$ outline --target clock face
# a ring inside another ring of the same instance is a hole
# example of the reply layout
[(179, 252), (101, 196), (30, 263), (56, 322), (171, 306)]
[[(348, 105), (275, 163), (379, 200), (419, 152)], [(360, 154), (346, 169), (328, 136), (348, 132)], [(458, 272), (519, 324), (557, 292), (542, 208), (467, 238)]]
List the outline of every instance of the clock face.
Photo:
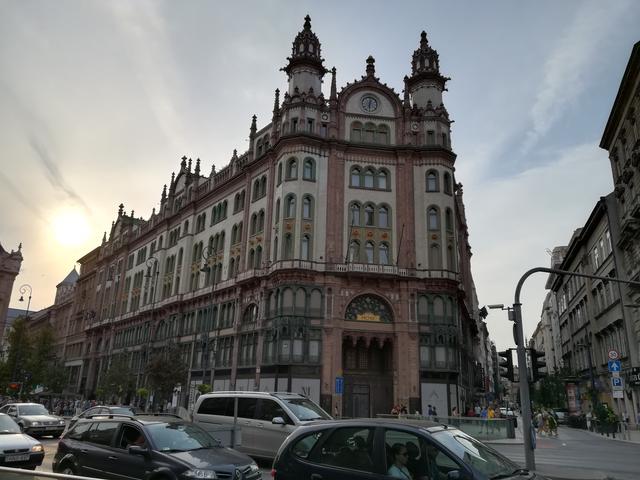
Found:
[(372, 96), (368, 95), (367, 95), (363, 97), (362, 98), (361, 103), (362, 109), (366, 112), (372, 112), (378, 109), (378, 102), (376, 98)]

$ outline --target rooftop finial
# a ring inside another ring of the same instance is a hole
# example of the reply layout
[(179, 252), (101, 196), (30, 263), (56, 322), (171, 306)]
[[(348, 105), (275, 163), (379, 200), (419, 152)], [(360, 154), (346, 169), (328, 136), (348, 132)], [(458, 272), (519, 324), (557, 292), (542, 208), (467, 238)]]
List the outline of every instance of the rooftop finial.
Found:
[(198, 157), (196, 160), (195, 173), (195, 175), (199, 176), (200, 174), (200, 160)]
[(336, 69), (334, 66), (331, 70), (332, 75), (331, 84), (330, 98), (334, 98), (337, 96), (336, 77)]
[(311, 30), (311, 17), (307, 14), (304, 18), (305, 22), (304, 25), (304, 29), (307, 30)]
[(375, 72), (375, 61), (374, 57), (370, 55), (367, 59), (366, 62), (367, 63), (366, 70), (367, 76), (372, 77), (374, 76)]
[(277, 89), (275, 91), (274, 103), (273, 112), (274, 116), (278, 114), (279, 112), (279, 97), (280, 91), (281, 90)]
[(118, 215), (118, 217), (122, 217), (124, 212), (124, 205), (122, 202), (119, 206)]

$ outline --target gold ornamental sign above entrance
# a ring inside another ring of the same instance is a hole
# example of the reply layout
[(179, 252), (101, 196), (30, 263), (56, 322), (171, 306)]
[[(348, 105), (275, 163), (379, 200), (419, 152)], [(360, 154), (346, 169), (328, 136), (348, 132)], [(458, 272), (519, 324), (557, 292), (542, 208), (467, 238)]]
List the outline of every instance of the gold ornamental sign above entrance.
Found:
[(391, 310), (386, 302), (381, 298), (375, 295), (365, 294), (354, 299), (348, 306), (345, 313), (345, 319), (352, 321), (363, 321), (389, 323), (393, 322), (393, 316)]
[(366, 312), (364, 313), (360, 313), (356, 314), (356, 320), (361, 321), (373, 321), (377, 322), (381, 321), (380, 315), (370, 312)]

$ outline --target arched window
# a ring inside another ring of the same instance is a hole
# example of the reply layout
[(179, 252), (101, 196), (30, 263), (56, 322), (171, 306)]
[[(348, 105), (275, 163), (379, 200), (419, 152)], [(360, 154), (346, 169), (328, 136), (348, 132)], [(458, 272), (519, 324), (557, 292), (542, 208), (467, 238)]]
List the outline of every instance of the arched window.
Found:
[(252, 197), (253, 201), (254, 201), (259, 198), (260, 190), (260, 183), (259, 179), (256, 179), (253, 184), (252, 195)]
[(255, 213), (253, 213), (251, 217), (250, 224), (250, 235), (255, 235), (257, 227), (257, 214)]
[(447, 266), (448, 270), (453, 271), (457, 271), (455, 259), (455, 254), (454, 250), (453, 245), (449, 244), (447, 248)]
[(277, 173), (277, 183), (279, 186), (282, 182), (282, 163), (280, 163), (278, 164)]
[(389, 144), (389, 128), (387, 125), (381, 124), (380, 126), (379, 124), (376, 134), (376, 138), (375, 143), (382, 144), (387, 145), (385, 144)]
[(276, 202), (275, 213), (275, 223), (278, 223), (280, 219), (280, 199), (278, 198)]
[(444, 193), (451, 195), (452, 194), (451, 175), (447, 172), (445, 172), (443, 176), (443, 181), (444, 183), (443, 187)]
[(367, 263), (374, 263), (374, 253), (375, 247), (373, 242), (369, 241), (366, 243), (365, 250), (367, 261)]
[(237, 243), (237, 225), (235, 225), (232, 227), (231, 238), (231, 244), (233, 244)]
[(374, 206), (370, 204), (366, 204), (364, 208), (365, 220), (365, 225), (368, 226), (375, 226), (375, 213)]
[(294, 158), (290, 158), (287, 163), (287, 167), (286, 176), (287, 180), (297, 179), (297, 160)]
[(358, 241), (353, 240), (350, 244), (349, 251), (349, 260), (352, 262), (359, 262), (360, 256), (360, 245)]
[(278, 239), (277, 235), (274, 239), (273, 258), (274, 262), (278, 260)]
[(305, 234), (302, 238), (301, 243), (301, 258), (304, 260), (310, 260), (310, 242), (311, 244), (310, 236)]
[(449, 232), (453, 232), (453, 225), (452, 212), (450, 208), (446, 208), (445, 213), (445, 227), (448, 233)]
[(294, 254), (293, 249), (293, 237), (290, 233), (285, 235), (284, 248), (284, 258), (285, 260), (292, 259)]
[(243, 223), (241, 221), (238, 225), (237, 242), (241, 242), (242, 240), (243, 227)]
[(361, 206), (357, 203), (353, 203), (350, 208), (350, 225), (355, 226), (360, 226), (361, 224), (360, 213)]
[(388, 244), (384, 242), (380, 244), (379, 249), (379, 263), (385, 265), (391, 264), (390, 263), (389, 248)]
[(259, 157), (262, 153), (262, 147), (263, 149), (262, 143), (262, 139), (259, 139), (257, 142), (257, 154)]
[(430, 207), (427, 212), (427, 222), (428, 230), (439, 230), (440, 226), (439, 213), (437, 207)]
[(378, 212), (378, 227), (383, 228), (387, 228), (389, 227), (389, 223), (388, 208), (385, 206), (380, 206)]
[(309, 220), (313, 218), (313, 201), (311, 196), (306, 194), (303, 198), (302, 213), (303, 219), (309, 219)]
[(264, 197), (266, 195), (267, 187), (267, 180), (266, 175), (264, 175), (261, 177), (260, 186), (260, 197)]
[(375, 139), (376, 129), (377, 131), (376, 125), (372, 123), (366, 123), (364, 127), (364, 131), (363, 140), (366, 143), (374, 143)]
[(291, 194), (286, 197), (285, 204), (285, 218), (295, 218), (296, 208), (296, 204), (295, 195)]
[(442, 259), (439, 245), (434, 243), (430, 246), (429, 251), (429, 269), (442, 269)]
[(361, 172), (360, 168), (354, 166), (351, 170), (351, 176), (350, 174), (351, 182), (351, 186), (354, 187), (360, 187), (361, 185)]
[(362, 130), (363, 130), (361, 122), (353, 122), (351, 125), (351, 133), (350, 140), (353, 142), (361, 142), (362, 140)]
[(263, 232), (264, 230), (265, 212), (264, 210), (260, 210), (258, 217), (257, 232)]
[(383, 190), (387, 190), (389, 185), (388, 179), (389, 173), (385, 170), (379, 170), (377, 176), (377, 188)]
[(225, 200), (223, 203), (223, 211), (222, 218), (227, 218), (227, 214), (228, 202)]
[(259, 246), (256, 248), (255, 261), (255, 268), (257, 269), (261, 268), (262, 264), (262, 248), (263, 247)]
[(229, 277), (233, 277), (233, 276), (235, 272), (235, 259), (232, 257), (229, 262)]
[(249, 268), (254, 268), (255, 260), (255, 253), (254, 249), (251, 249), (249, 252), (249, 259), (248, 264)]
[(367, 168), (364, 173), (364, 187), (367, 188), (374, 188), (374, 180), (375, 174), (372, 168)]
[(426, 177), (426, 191), (429, 192), (435, 192), (439, 191), (438, 186), (438, 175), (436, 171), (430, 170), (432, 171), (427, 172)]
[(314, 160), (310, 158), (306, 158), (304, 161), (303, 172), (303, 179), (306, 180), (315, 180), (315, 164)]

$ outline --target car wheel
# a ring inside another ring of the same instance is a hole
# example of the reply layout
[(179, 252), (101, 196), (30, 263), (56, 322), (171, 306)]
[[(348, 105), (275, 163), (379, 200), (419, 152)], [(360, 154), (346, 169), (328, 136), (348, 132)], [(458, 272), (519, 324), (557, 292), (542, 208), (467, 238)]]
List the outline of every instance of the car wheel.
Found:
[(60, 471), (59, 473), (69, 475), (76, 475), (76, 469), (72, 466), (68, 464), (66, 464)]

